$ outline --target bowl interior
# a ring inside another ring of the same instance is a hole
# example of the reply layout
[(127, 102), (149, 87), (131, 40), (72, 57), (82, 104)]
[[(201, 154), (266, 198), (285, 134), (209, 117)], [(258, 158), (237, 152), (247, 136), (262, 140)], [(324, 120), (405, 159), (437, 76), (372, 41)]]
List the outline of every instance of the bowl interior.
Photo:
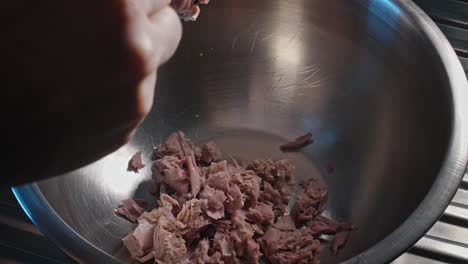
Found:
[[(126, 168), (128, 160), (135, 151), (142, 150), (148, 162), (152, 148), (173, 130), (182, 130), (197, 143), (212, 139), (219, 143), (225, 154), (243, 158), (287, 158), (297, 165), (297, 177), (321, 177), (329, 187), (330, 197), (326, 213), (331, 218), (351, 221), (359, 228), (340, 255), (334, 258), (324, 251), (322, 259), (324, 263), (336, 263), (350, 258), (371, 247), (397, 228), (415, 209), (428, 192), (439, 172), (450, 139), (452, 116), (451, 100), (447, 83), (427, 41), (404, 12), (390, 0), (345, 1), (295, 0), (239, 0), (235, 1), (213, 1), (202, 12), (198, 22), (185, 24), (185, 32), (181, 45), (174, 58), (160, 70), (154, 109), (138, 130), (134, 139), (126, 146), (109, 156), (89, 166), (66, 175), (38, 183), (39, 189), (52, 208), (72, 230), (94, 246), (119, 259), (130, 261), (120, 240), (132, 229), (132, 225), (115, 216), (112, 209), (123, 199), (131, 197), (154, 199), (147, 190), (151, 172), (149, 165), (139, 174), (127, 173)], [(278, 150), (279, 143), (311, 131), (316, 141), (299, 153), (285, 154)], [(335, 169), (331, 174), (328, 169), (331, 165)]]

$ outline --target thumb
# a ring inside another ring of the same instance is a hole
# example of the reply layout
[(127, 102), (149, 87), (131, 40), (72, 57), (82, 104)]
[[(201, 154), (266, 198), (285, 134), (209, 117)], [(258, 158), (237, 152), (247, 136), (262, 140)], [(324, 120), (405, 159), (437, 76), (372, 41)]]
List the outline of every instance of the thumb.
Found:
[(175, 12), (169, 5), (170, 0), (126, 0), (127, 6), (127, 15), (128, 19), (127, 26), (127, 39), (135, 57), (139, 67), (144, 75), (152, 74), (160, 65), (168, 60), (174, 53), (180, 41), (182, 32), (182, 28), (180, 20)]
[(182, 31), (182, 26), (179, 18), (175, 11), (171, 7), (167, 6), (158, 12), (153, 14), (149, 17), (151, 24), (152, 37), (153, 43), (159, 43), (160, 47), (155, 55), (159, 58), (159, 63), (161, 64), (167, 62), (171, 56), (172, 57), (176, 50), (181, 39)]
[(174, 53), (181, 39), (182, 27), (179, 18), (172, 8), (168, 7), (164, 7), (164, 8), (150, 16), (150, 32), (153, 44), (157, 47), (150, 56), (152, 56), (152, 64), (154, 68), (137, 87), (139, 100), (141, 103), (137, 112), (146, 113), (151, 109), (154, 97), (154, 92), (157, 73), (157, 67), (166, 62)]

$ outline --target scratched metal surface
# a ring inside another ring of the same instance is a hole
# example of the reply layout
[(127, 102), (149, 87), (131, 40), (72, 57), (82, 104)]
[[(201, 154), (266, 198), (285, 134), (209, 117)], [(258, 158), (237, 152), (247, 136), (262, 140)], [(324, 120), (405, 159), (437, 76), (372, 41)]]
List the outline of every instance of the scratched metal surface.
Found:
[[(197, 125), (208, 118), (220, 127), (229, 124), (233, 120), (246, 121), (239, 118), (239, 111), (230, 111), (232, 106), (221, 98), (233, 95), (250, 102), (242, 107), (262, 110), (257, 102), (263, 98), (265, 90), (262, 75), (255, 79), (250, 75), (251, 71), (270, 74), (269, 84), (282, 100), (290, 100), (295, 97), (305, 97), (320, 109), (320, 105), (326, 105), (319, 99), (321, 95), (327, 97), (327, 103), (334, 102), (332, 90), (337, 85), (335, 76), (330, 76), (326, 66), (315, 62), (330, 60), (347, 61), (354, 50), (347, 42), (328, 46), (331, 42), (327, 34), (319, 34), (322, 45), (313, 43), (314, 47), (304, 46), (303, 42), (311, 37), (297, 29), (297, 24), (293, 23), (279, 24), (280, 29), (257, 24), (255, 14), (247, 14), (244, 22), (230, 21), (228, 30), (235, 30), (239, 32), (227, 43), (212, 44), (209, 38), (199, 33), (202, 27), (208, 28), (215, 22), (229, 17), (222, 13), (210, 20), (200, 21), (202, 25), (187, 25), (186, 38), (197, 41), (197, 45), (182, 44), (181, 51), (176, 56), (177, 61), (199, 66), (195, 72), (181, 71), (186, 80), (178, 80), (171, 86), (194, 85), (200, 77), (203, 84), (214, 87), (203, 94), (190, 93), (183, 98), (176, 98), (186, 103), (191, 99), (200, 102), (184, 112), (174, 112), (169, 104), (162, 103), (159, 114), (175, 113), (169, 118), (161, 120), (167, 128), (165, 132), (151, 133), (158, 124), (147, 125), (147, 129), (140, 131), (133, 147), (114, 157), (114, 161), (107, 167), (98, 167), (94, 170), (106, 170), (106, 176), (98, 177), (99, 184), (94, 184), (92, 178), (85, 186), (70, 188), (60, 184), (45, 186), (46, 194), (69, 192), (77, 195), (53, 200), (53, 206), (63, 211), (70, 203), (69, 199), (78, 200), (82, 207), (91, 208), (89, 214), (67, 219), (68, 223), (85, 231), (80, 233), (102, 249), (111, 246), (132, 227), (123, 220), (110, 217), (110, 211), (98, 209), (93, 211), (94, 204), (99, 203), (101, 208), (111, 208), (122, 198), (129, 196), (147, 197), (147, 193), (141, 181), (126, 176), (122, 177), (128, 157), (135, 149), (146, 148), (147, 153), (151, 145), (160, 141), (158, 136), (152, 138), (144, 135), (161, 135), (179, 127), (181, 120), (185, 122), (184, 127), (196, 127), (188, 132), (196, 138), (207, 132)], [(413, 263), (429, 263), (430, 258), (434, 263), (465, 263), (467, 218), (466, 211), (467, 200), (466, 189), (461, 188), (457, 195), (443, 217), (415, 247), (395, 261), (400, 264)], [(6, 204), (0, 204), (8, 208), (0, 219), (4, 236), (0, 237), (0, 263), (73, 263), (70, 259), (58, 250), (31, 225), (10, 197)], [(328, 26), (340, 32), (346, 32), (352, 28), (353, 24), (337, 23), (330, 20)], [(248, 68), (242, 69), (242, 61), (248, 57), (264, 58)], [(346, 216), (346, 212), (339, 209), (342, 201), (332, 201), (332, 210), (334, 214)], [(173, 63), (162, 69), (161, 75), (165, 73), (174, 79), (174, 68), (178, 65)], [(285, 101), (280, 101), (260, 106), (263, 110), (283, 107)], [(86, 192), (105, 193), (106, 200), (85, 196)], [(229, 94), (217, 93), (216, 86), (233, 86)], [(268, 137), (256, 137), (248, 144), (261, 144), (268, 141)], [(320, 160), (320, 152), (316, 152), (317, 164), (322, 164), (330, 158), (323, 155)], [(223, 56), (230, 56), (236, 58), (227, 65), (222, 65)], [(231, 149), (235, 149), (237, 143), (225, 138), (225, 144)], [(391, 82), (395, 75), (390, 75), (385, 79), (389, 87), (400, 84)], [(368, 59), (367, 65), (378, 66), (372, 63), (372, 58), (364, 52), (360, 55)], [(221, 70), (225, 76), (217, 76), (209, 73), (214, 70)], [(343, 168), (339, 157), (333, 159), (338, 169)], [(218, 110), (208, 116), (204, 114), (205, 108)], [(122, 253), (120, 248), (110, 248), (117, 257)], [(206, 102), (202, 99), (215, 95), (218, 100)], [(414, 184), (426, 185), (426, 179), (417, 179)], [(304, 92), (292, 92), (292, 83)], [(308, 89), (315, 89), (317, 94), (313, 95), (307, 94)], [(243, 83), (230, 83), (234, 79), (242, 79)], [(161, 98), (173, 94), (162, 91)], [(250, 128), (263, 125), (260, 119), (260, 124), (250, 124)], [(163, 78), (161, 86), (170, 86)], [(262, 1), (256, 3), (249, 3), (250, 6), (261, 5)], [(224, 38), (222, 33), (211, 38)], [(288, 136), (297, 132), (279, 133)], [(322, 51), (313, 54), (308, 49)], [(334, 183), (330, 175), (326, 181)], [(220, 69), (209, 69), (215, 64)], [(79, 188), (86, 188), (87, 192), (80, 191)], [(103, 232), (104, 236), (92, 236)], [(234, 86), (240, 86), (235, 93)], [(104, 221), (93, 222), (96, 218)], [(273, 121), (272, 127), (278, 130)], [(233, 9), (240, 14), (242, 10)], [(146, 122), (155, 122), (156, 118)], [(343, 82), (344, 87), (350, 84)], [(242, 87), (250, 87), (247, 91)], [(298, 13), (293, 15), (302, 16)]]

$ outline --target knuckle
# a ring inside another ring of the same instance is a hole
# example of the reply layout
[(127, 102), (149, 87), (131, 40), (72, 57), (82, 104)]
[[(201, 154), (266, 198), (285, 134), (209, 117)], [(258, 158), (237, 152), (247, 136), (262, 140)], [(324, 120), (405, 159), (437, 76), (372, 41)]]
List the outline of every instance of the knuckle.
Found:
[(129, 58), (133, 67), (135, 68), (140, 76), (143, 76), (151, 73), (151, 72), (156, 70), (155, 58), (151, 56), (154, 52), (154, 46), (151, 39), (147, 34), (141, 33), (137, 33), (136, 35), (130, 36), (128, 40), (129, 47)]
[(162, 26), (166, 31), (166, 33), (161, 35), (165, 38), (164, 43), (165, 47), (164, 52), (161, 56), (161, 61), (164, 62), (168, 61), (174, 54), (180, 42), (182, 35), (182, 26), (179, 18), (175, 11), (171, 8), (167, 8), (162, 12), (165, 12), (166, 22)]
[(121, 38), (123, 45), (123, 50), (125, 59), (122, 61), (125, 84), (121, 84), (123, 93), (119, 95), (123, 113), (124, 111), (125, 120), (137, 126), (141, 123), (150, 111), (152, 107), (154, 96), (156, 74), (156, 70), (161, 59), (158, 55), (161, 47), (157, 47), (154, 38), (151, 26), (145, 13), (134, 3), (141, 0), (120, 0), (123, 20)]

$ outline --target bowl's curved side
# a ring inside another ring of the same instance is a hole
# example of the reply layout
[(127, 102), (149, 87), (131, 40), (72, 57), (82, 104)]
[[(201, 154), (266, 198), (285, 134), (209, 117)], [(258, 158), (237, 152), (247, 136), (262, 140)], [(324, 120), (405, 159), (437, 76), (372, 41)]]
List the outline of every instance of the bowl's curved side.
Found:
[(440, 217), (453, 198), (463, 178), (466, 168), (468, 157), (468, 103), (468, 89), (466, 76), (456, 54), (446, 38), (431, 19), (415, 4), (411, 1), (405, 0), (395, 0), (402, 12), (407, 13), (416, 27), (421, 29), (423, 34), (434, 47), (434, 54), (443, 66), (451, 91), (453, 106), (452, 132), (450, 142), (444, 162), (436, 180), (425, 198), (417, 208), (404, 223), (382, 241), (359, 255), (345, 262), (349, 264), (354, 263), (387, 263), (396, 258), (418, 241), (433, 225)]
[[(42, 233), (63, 251), (79, 263), (121, 263), (120, 261), (86, 241), (61, 219), (50, 206), (48, 202), (42, 196), (35, 183), (31, 184), (12, 188), (13, 193), (22, 208), (26, 214)], [(67, 241), (66, 245), (62, 241)]]
[[(369, 0), (356, 0), (368, 9), (372, 9), (371, 3), (378, 3), (376, 7), (389, 12), (397, 12), (405, 16), (421, 33), (433, 52), (434, 58), (446, 72), (441, 73), (448, 82), (446, 87), (450, 88), (450, 95), (452, 103), (452, 122), (450, 143), (442, 166), (435, 182), (426, 197), (408, 219), (387, 237), (361, 254), (350, 259), (345, 263), (386, 263), (398, 256), (419, 239), (438, 219), (454, 195), (462, 179), (468, 157), (468, 106), (462, 104), (468, 100), (467, 80), (457, 57), (449, 43), (433, 22), (416, 6), (409, 0), (387, 0), (383, 1)], [(26, 213), (42, 232), (62, 249), (78, 261), (82, 263), (121, 263), (117, 259), (89, 242), (72, 229), (54, 210), (42, 194), (37, 184), (32, 184), (14, 188), (13, 192)]]

